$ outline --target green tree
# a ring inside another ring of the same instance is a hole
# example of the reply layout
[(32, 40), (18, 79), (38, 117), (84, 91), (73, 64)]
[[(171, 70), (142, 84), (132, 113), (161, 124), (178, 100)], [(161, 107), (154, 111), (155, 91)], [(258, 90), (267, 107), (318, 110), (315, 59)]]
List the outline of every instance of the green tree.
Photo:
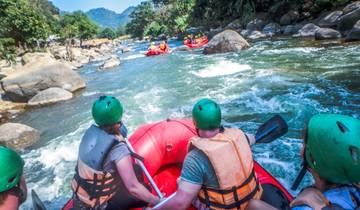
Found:
[(40, 13), (36, 10), (31, 7), (26, 0), (0, 0), (0, 38), (12, 38), (17, 45), (29, 45), (31, 46), (35, 44), (35, 41), (42, 40), (46, 40), (50, 32), (50, 28), (46, 20), (45, 16)]
[(122, 36), (126, 35), (126, 27), (123, 25), (121, 25), (121, 27), (120, 25), (116, 31), (117, 36), (120, 37), (118, 36)]
[(61, 18), (60, 23), (60, 34), (63, 39), (73, 38), (77, 38), (81, 40), (80, 41), (94, 37), (98, 32), (99, 28), (98, 27), (95, 23), (90, 20), (86, 14), (80, 11), (77, 11), (72, 13), (66, 14)]
[(147, 2), (143, 2), (138, 6), (135, 9), (129, 16), (133, 19), (126, 26), (126, 30), (128, 34), (130, 34), (134, 37), (136, 37), (143, 38), (145, 30), (146, 27), (154, 20), (155, 16), (155, 12), (154, 12), (152, 3), (149, 1), (145, 1)]
[(106, 28), (100, 32), (98, 36), (98, 37), (103, 38), (114, 39), (118, 36), (117, 35), (111, 28)]

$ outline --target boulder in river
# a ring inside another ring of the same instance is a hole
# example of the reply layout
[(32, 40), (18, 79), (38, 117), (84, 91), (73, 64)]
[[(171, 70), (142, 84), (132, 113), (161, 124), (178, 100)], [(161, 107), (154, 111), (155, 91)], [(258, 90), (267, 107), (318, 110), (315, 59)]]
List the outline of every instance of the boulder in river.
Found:
[(13, 102), (27, 102), (40, 91), (47, 89), (51, 87), (59, 87), (68, 91), (73, 92), (79, 89), (85, 88), (85, 83), (79, 75), (71, 69), (71, 66), (65, 63), (60, 62), (54, 59), (49, 58), (45, 61), (42, 59), (32, 60), (28, 62), (26, 61), (24, 66), (19, 67), (16, 71), (10, 74), (0, 82), (5, 95)]
[(338, 30), (342, 31), (340, 32), (345, 32), (352, 29), (355, 24), (359, 19), (360, 21), (360, 8), (357, 9), (347, 14), (340, 17), (338, 23)]
[(297, 33), (292, 36), (295, 37), (311, 37), (315, 36), (315, 32), (319, 29), (321, 28), (312, 23), (308, 23), (310, 24), (307, 24), (300, 29)]
[(120, 65), (120, 61), (117, 56), (112, 56), (111, 58), (106, 61), (105, 62), (101, 67), (102, 70), (104, 70), (108, 69), (113, 68)]
[(213, 37), (204, 49), (202, 54), (226, 53), (224, 52), (238, 52), (242, 50), (250, 47), (249, 43), (240, 35), (235, 31), (231, 30), (226, 30)]
[(347, 14), (359, 8), (360, 8), (360, 1), (355, 1), (357, 2), (353, 2), (344, 7), (343, 12), (345, 13), (343, 14)]
[(51, 88), (49, 88), (40, 92), (30, 99), (28, 103), (29, 106), (42, 106), (51, 104), (63, 101), (70, 100), (73, 96), (73, 94), (72, 93), (61, 88), (55, 87)]
[(266, 24), (267, 23), (263, 20), (258, 18), (256, 18), (252, 20), (247, 24), (246, 29), (246, 30), (250, 31), (254, 31), (256, 30), (261, 31), (262, 29)]
[(237, 30), (235, 31), (240, 30), (242, 29), (242, 26), (241, 19), (237, 19), (228, 24), (225, 28), (226, 29)]
[(25, 148), (30, 146), (37, 142), (40, 138), (40, 132), (37, 130), (26, 125), (21, 124), (17, 123), (6, 123), (0, 126), (0, 145), (4, 145), (8, 147), (14, 148), (20, 150), (25, 149)]
[(255, 30), (257, 31), (252, 31), (248, 37), (246, 38), (250, 39), (255, 40), (255, 39), (266, 38), (267, 35), (264, 34), (259, 31)]
[(354, 26), (353, 28), (348, 34), (345, 39), (347, 41), (360, 41), (360, 19)]
[(289, 12), (283, 15), (280, 19), (280, 24), (283, 25), (289, 25), (294, 23), (297, 22), (300, 16), (299, 12), (295, 10), (290, 10)]
[(266, 35), (267, 36), (272, 36), (277, 35), (281, 33), (281, 26), (277, 23), (270, 23), (268, 24), (263, 28), (262, 33)]
[(296, 29), (294, 25), (288, 25), (284, 27), (283, 32), (284, 35), (294, 35), (292, 34), (296, 33)]
[(320, 20), (318, 23), (318, 24), (320, 27), (324, 27), (328, 28), (331, 27), (335, 27), (338, 23), (339, 19), (343, 14), (343, 12), (341, 11), (334, 11), (332, 12), (321, 19)]
[(336, 39), (341, 38), (341, 34), (340, 32), (330, 28), (322, 28), (318, 29), (315, 33), (315, 39), (318, 40), (332, 39)]

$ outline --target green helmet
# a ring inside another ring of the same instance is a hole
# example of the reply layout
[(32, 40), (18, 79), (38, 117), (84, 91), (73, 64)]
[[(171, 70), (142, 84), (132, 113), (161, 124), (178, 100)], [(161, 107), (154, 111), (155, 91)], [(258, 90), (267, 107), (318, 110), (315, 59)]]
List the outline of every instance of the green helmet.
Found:
[(102, 126), (113, 125), (119, 122), (120, 121), (123, 114), (123, 108), (119, 100), (112, 96), (101, 96), (100, 98), (95, 101), (92, 107), (92, 115), (97, 125)]
[(0, 147), (0, 175), (1, 173), (0, 180), (0, 192), (3, 192), (8, 190), (16, 186), (19, 182), (23, 172), (24, 162), (22, 158), (14, 151), (11, 149), (1, 146)]
[(360, 181), (360, 120), (348, 116), (332, 114), (318, 114), (310, 119), (307, 129), (307, 136), (305, 152), (305, 158), (309, 166), (317, 172), (324, 179), (333, 183), (344, 184), (356, 183)]
[(215, 101), (208, 99), (200, 99), (194, 106), (192, 112), (193, 121), (194, 121), (196, 128), (204, 130), (212, 130), (220, 127), (221, 121), (221, 110), (219, 106)]

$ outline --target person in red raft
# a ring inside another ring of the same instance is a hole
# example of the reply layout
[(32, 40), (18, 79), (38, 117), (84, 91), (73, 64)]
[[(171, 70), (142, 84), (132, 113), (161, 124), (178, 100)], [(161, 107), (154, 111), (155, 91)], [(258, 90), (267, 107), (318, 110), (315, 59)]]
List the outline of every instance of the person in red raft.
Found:
[(139, 207), (144, 207), (148, 205), (154, 205), (159, 202), (159, 198), (151, 194), (147, 188), (138, 180), (142, 180), (137, 177), (134, 169), (132, 160), (132, 156), (136, 157), (136, 154), (131, 153), (124, 140), (127, 134), (126, 128), (121, 120), (123, 113), (123, 108), (119, 100), (111, 96), (102, 96), (94, 102), (92, 109), (92, 115), (97, 125), (92, 125), (85, 133), (80, 144), (78, 160), (74, 177), (72, 181), (73, 199), (73, 210), (110, 210), (127, 209)]
[[(209, 99), (202, 99), (195, 104), (192, 111), (193, 120), (196, 127), (198, 136), (194, 137), (190, 140), (190, 146), (188, 154), (186, 156), (178, 183), (178, 187), (176, 195), (156, 210), (172, 209), (170, 210), (186, 210), (191, 204), (198, 209), (213, 209), (217, 210), (226, 209), (246, 209), (250, 201), (254, 199), (262, 199), (277, 208), (284, 209), (289, 205), (282, 199), (277, 197), (276, 189), (272, 189), (267, 186), (261, 186), (254, 171), (254, 162), (250, 146), (256, 142), (254, 136), (245, 133), (241, 130), (236, 128), (224, 128), (221, 124), (221, 113), (220, 106), (215, 102)], [(263, 194), (264, 189), (271, 193)]]

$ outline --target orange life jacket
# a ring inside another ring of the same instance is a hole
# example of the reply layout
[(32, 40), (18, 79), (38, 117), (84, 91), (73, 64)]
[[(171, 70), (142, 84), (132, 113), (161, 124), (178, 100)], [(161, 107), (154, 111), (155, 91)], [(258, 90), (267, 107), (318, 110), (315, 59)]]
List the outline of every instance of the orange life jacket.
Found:
[(163, 51), (165, 51), (167, 47), (167, 45), (162, 43), (162, 44), (159, 45), (159, 48)]
[(198, 199), (209, 208), (214, 210), (231, 209), (246, 209), (248, 202), (252, 199), (260, 199), (262, 193), (262, 189), (254, 171), (254, 164), (251, 150), (246, 135), (241, 130), (233, 128), (228, 128), (211, 139), (196, 137), (192, 138), (190, 143), (191, 147), (195, 147), (203, 152), (209, 159), (215, 171), (219, 185), (219, 189), (209, 188), (203, 185), (198, 195)]

